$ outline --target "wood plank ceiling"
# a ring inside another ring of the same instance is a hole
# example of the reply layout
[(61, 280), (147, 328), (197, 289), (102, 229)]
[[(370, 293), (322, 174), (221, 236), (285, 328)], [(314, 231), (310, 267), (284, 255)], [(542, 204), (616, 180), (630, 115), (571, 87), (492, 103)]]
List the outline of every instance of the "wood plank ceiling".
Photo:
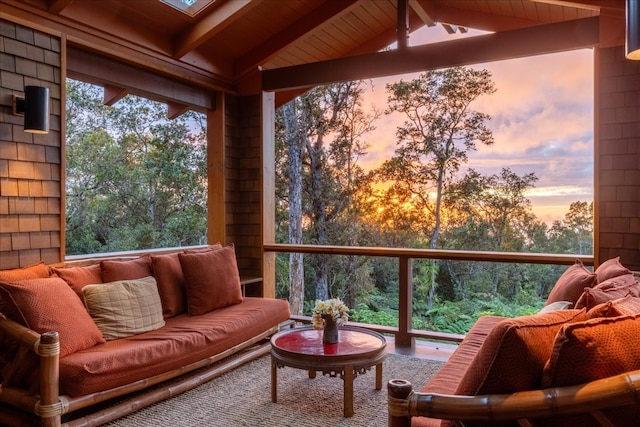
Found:
[(70, 46), (112, 58), (212, 90), (248, 94), (260, 90), (260, 69), (269, 70), (376, 52), (396, 41), (398, 1), (408, 1), (409, 32), (426, 25), (441, 27), (441, 31), (454, 31), (460, 27), (500, 32), (598, 16), (609, 16), (616, 23), (624, 23), (624, 0), (303, 0), (198, 0), (195, 6), (204, 6), (192, 16), (166, 3), (179, 4), (180, 0), (104, 0), (96, 1), (64, 0), (0, 0), (0, 16), (23, 17), (67, 34)]

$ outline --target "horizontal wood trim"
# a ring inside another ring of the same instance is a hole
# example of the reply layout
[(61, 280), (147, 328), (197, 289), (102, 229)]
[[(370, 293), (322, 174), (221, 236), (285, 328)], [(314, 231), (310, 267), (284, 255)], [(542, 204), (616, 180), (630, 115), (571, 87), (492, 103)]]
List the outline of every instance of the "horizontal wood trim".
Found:
[(262, 71), (262, 90), (272, 91), (310, 86), (340, 81), (347, 81), (371, 78), (474, 64), (559, 52), (591, 47), (599, 43), (599, 16), (582, 19), (562, 22), (438, 43), (424, 45), (389, 51)]
[(466, 261), (487, 262), (518, 263), (540, 264), (571, 265), (578, 259), (585, 265), (594, 265), (594, 259), (593, 255), (551, 254), (504, 252), (476, 251), (424, 249), (399, 248), (369, 247), (301, 245), (277, 244), (264, 244), (264, 252), (297, 253), (366, 256), (373, 257), (391, 257), (398, 258), (403, 257), (417, 259), (442, 259)]

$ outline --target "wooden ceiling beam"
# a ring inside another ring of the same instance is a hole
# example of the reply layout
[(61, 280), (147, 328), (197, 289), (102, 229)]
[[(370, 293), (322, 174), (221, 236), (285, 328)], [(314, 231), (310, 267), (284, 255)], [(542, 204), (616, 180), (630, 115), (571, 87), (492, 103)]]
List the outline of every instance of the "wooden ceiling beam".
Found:
[(174, 49), (174, 58), (179, 59), (202, 44), (206, 41), (241, 17), (258, 4), (260, 0), (233, 0), (224, 3), (191, 27), (189, 31), (179, 37)]
[(551, 53), (591, 47), (599, 43), (599, 17), (592, 17), (583, 19), (550, 24), (438, 43), (409, 47), (401, 51), (388, 51), (309, 64), (262, 71), (262, 89), (268, 91), (274, 91), (337, 82), (380, 77), (457, 66), (461, 66)]
[(116, 97), (123, 92), (129, 93), (144, 97), (161, 102), (187, 105), (192, 109), (202, 112), (215, 109), (216, 93), (204, 90), (200, 87), (189, 85), (161, 75), (156, 72), (146, 70), (93, 53), (69, 46), (67, 52), (67, 72), (70, 77), (109, 88), (105, 97)]
[(234, 68), (234, 74), (236, 78), (240, 78), (254, 70), (261, 64), (270, 59), (287, 46), (314, 30), (315, 30), (331, 21), (339, 18), (350, 11), (361, 0), (350, 0), (332, 1), (331, 0), (323, 3), (312, 11), (294, 22), (290, 25), (262, 43), (235, 61)]
[(562, 6), (581, 9), (593, 10), (598, 11), (603, 7), (610, 8), (617, 8), (624, 9), (625, 7), (624, 0), (530, 0), (538, 3), (543, 3)]

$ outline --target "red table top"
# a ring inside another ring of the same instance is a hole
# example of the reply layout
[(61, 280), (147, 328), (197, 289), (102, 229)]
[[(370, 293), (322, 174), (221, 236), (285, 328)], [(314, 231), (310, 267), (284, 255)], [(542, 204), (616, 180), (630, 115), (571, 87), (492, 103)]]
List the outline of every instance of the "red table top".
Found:
[(324, 344), (322, 341), (323, 329), (301, 328), (282, 331), (274, 336), (271, 341), (273, 346), (283, 350), (299, 354), (310, 355), (356, 355), (374, 351), (386, 346), (386, 342), (383, 336), (375, 332), (361, 328), (345, 326), (339, 328), (339, 342), (335, 344)]

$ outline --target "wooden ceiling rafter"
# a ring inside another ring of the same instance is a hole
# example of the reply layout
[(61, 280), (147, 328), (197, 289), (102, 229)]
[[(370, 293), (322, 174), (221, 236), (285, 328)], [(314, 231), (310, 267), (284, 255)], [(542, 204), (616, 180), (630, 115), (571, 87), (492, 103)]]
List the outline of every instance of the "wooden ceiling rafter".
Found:
[(174, 49), (174, 58), (178, 59), (184, 56), (191, 51), (197, 48), (216, 34), (240, 18), (257, 5), (260, 0), (235, 0), (226, 2), (195, 23), (188, 31), (179, 37)]
[(63, 10), (73, 2), (73, 0), (48, 0), (48, 5), (47, 10), (52, 13), (56, 14), (60, 14)]
[(319, 6), (276, 34), (236, 60), (234, 64), (234, 74), (237, 78), (241, 78), (255, 69), (261, 64), (270, 59), (283, 49), (298, 39), (304, 36), (326, 24), (330, 20), (335, 20), (352, 10), (361, 0), (342, 0), (340, 1), (328, 1), (319, 5)]

